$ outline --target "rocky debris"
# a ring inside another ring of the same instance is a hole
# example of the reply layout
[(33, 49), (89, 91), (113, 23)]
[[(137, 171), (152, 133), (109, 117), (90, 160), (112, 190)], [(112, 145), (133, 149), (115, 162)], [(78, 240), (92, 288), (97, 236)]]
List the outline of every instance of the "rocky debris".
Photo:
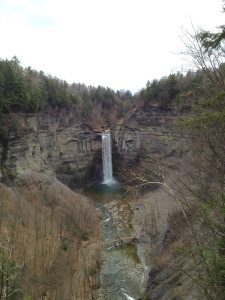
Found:
[[(101, 286), (96, 295), (95, 299), (98, 300), (112, 300), (110, 299), (122, 300), (127, 299), (126, 295), (125, 294), (129, 295), (129, 290), (128, 292), (125, 288), (121, 287), (124, 286), (124, 282), (122, 282), (113, 278), (111, 274), (104, 274), (104, 276), (102, 276), (100, 280), (101, 282)], [(117, 273), (118, 279), (123, 278), (127, 278), (123, 280), (126, 281), (131, 281), (136, 283), (136, 285), (141, 284), (141, 279), (143, 275), (143, 267), (140, 265), (136, 265), (136, 267), (133, 267), (132, 272), (129, 267), (129, 276), (127, 273), (126, 267), (122, 266), (120, 261), (119, 260), (116, 267), (120, 267), (118, 269), (119, 276)], [(133, 291), (134, 295), (135, 294), (139, 291)], [(129, 263), (130, 262), (126, 262), (128, 267)], [(113, 295), (112, 293), (113, 290)]]
[[(128, 295), (136, 298), (140, 296), (142, 289), (141, 289), (145, 276), (145, 266), (141, 264), (136, 252), (136, 245), (131, 243), (134, 236), (134, 231), (132, 202), (128, 199), (122, 199), (114, 200), (108, 203), (104, 204), (104, 209), (107, 209), (110, 220), (106, 219), (107, 221), (103, 223), (104, 228), (109, 231), (112, 227), (112, 238), (119, 243), (115, 243), (107, 244), (103, 252), (104, 260), (105, 262), (100, 273), (100, 288), (95, 292), (95, 300), (106, 300), (117, 299), (126, 300)], [(108, 221), (108, 225), (106, 225)]]
[(105, 208), (111, 212), (114, 231), (114, 236), (116, 236), (121, 239), (129, 237), (134, 237), (133, 224), (133, 215), (132, 206), (131, 202), (119, 202), (115, 200), (107, 204), (105, 204)]

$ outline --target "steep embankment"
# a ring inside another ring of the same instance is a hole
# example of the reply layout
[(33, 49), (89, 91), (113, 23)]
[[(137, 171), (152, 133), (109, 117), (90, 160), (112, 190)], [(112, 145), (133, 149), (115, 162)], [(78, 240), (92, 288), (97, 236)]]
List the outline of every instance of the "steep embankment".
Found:
[[(30, 296), (34, 299), (89, 299), (94, 281), (90, 284), (88, 276), (90, 269), (97, 269), (98, 261), (98, 248), (94, 242), (98, 239), (98, 214), (91, 204), (82, 196), (74, 192), (57, 180), (50, 172), (44, 174), (30, 173), (16, 179), (14, 185), (10, 187), (0, 184), (1, 205), (0, 226), (1, 249), (2, 250), (0, 258), (3, 262), (3, 253), (6, 261), (6, 265), (2, 265), (6, 272), (6, 266), (9, 265), (9, 283), (13, 286), (9, 293), (20, 288), (16, 293), (16, 299), (24, 299), (24, 297)], [(18, 273), (15, 278), (11, 279), (11, 275), (13, 272), (13, 260), (18, 266)], [(10, 249), (13, 249), (13, 256), (10, 256)], [(5, 281), (7, 276), (5, 273)]]

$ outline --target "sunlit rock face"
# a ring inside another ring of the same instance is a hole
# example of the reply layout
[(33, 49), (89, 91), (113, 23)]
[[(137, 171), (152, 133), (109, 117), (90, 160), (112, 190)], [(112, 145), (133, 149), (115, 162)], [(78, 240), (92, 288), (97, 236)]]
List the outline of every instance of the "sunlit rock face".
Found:
[(0, 151), (2, 168), (7, 170), (11, 175), (15, 176), (18, 174), (25, 173), (29, 170), (40, 172), (46, 169), (50, 169), (56, 172), (59, 178), (65, 181), (69, 181), (73, 178), (79, 180), (83, 178), (93, 171), (93, 162), (98, 160), (98, 151), (101, 157), (101, 137), (98, 132), (94, 132), (93, 128), (83, 120), (75, 109), (68, 110), (64, 109), (59, 110), (55, 109), (40, 113), (32, 114), (16, 114), (18, 126), (17, 132), (9, 132), (9, 141), (0, 143)]

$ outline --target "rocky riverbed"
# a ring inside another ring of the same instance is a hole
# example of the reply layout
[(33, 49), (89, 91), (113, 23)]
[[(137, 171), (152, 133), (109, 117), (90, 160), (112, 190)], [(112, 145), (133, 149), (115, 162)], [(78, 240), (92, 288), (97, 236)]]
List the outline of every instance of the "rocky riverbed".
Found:
[(142, 242), (139, 244), (137, 237), (137, 227), (135, 223), (134, 207), (134, 203), (132, 199), (116, 193), (108, 194), (88, 193), (87, 195), (95, 201), (95, 205), (101, 210), (103, 215), (102, 222), (102, 252), (103, 264), (100, 273), (100, 288), (95, 293), (95, 299), (102, 300), (139, 299), (147, 282), (148, 274), (148, 268), (145, 264), (145, 260), (142, 255), (143, 251), (139, 251), (140, 257), (137, 252), (137, 249), (141, 247)]

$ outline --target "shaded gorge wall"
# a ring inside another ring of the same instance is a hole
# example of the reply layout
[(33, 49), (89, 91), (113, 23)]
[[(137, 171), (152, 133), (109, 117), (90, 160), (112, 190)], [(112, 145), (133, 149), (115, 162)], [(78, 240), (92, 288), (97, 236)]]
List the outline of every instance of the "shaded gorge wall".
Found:
[[(13, 117), (16, 123), (16, 130), (9, 126), (8, 136), (4, 139), (0, 139), (1, 175), (1, 179), (13, 178), (30, 170), (38, 172), (42, 172), (47, 169), (49, 169), (56, 173), (59, 179), (66, 183), (74, 182), (81, 183), (85, 178), (86, 180), (101, 176), (101, 137), (99, 132), (94, 129), (82, 119), (78, 111), (74, 109), (67, 110), (65, 109), (58, 109), (50, 110), (43, 113), (29, 114), (22, 113), (14, 115)], [(7, 121), (9, 125), (13, 116), (9, 116)]]
[[(83, 119), (77, 109), (56, 109), (49, 109), (41, 113), (22, 113), (8, 116), (8, 120), (1, 121), (1, 128), (5, 127), (4, 122), (10, 124), (7, 138), (0, 137), (0, 151), (1, 171), (0, 176), (1, 180), (15, 177), (19, 174), (23, 174), (30, 170), (37, 172), (41, 172), (47, 169), (55, 172), (60, 180), (67, 184), (74, 184), (80, 186), (91, 183), (96, 183), (102, 181), (102, 145), (101, 136), (102, 128), (100, 123), (98, 128), (94, 128)], [(181, 149), (182, 139), (174, 125), (174, 121), (177, 117), (174, 111), (170, 110), (165, 110), (151, 106), (143, 106), (137, 108), (131, 112), (124, 118), (118, 121), (111, 129), (113, 140), (113, 162), (115, 171), (116, 162), (123, 161), (132, 163), (141, 153), (145, 153), (153, 157), (165, 159), (169, 165), (174, 167), (179, 159), (182, 155)]]
[(176, 164), (178, 159), (182, 156), (181, 145), (183, 142), (182, 136), (178, 132), (178, 127), (174, 124), (177, 119), (177, 114), (172, 110), (167, 110), (152, 106), (143, 106), (137, 108), (133, 111), (123, 120), (117, 123), (114, 127), (114, 150), (118, 159), (121, 159), (129, 163), (136, 159), (141, 153), (151, 155), (152, 158), (162, 158), (167, 160), (168, 164), (172, 166)]

